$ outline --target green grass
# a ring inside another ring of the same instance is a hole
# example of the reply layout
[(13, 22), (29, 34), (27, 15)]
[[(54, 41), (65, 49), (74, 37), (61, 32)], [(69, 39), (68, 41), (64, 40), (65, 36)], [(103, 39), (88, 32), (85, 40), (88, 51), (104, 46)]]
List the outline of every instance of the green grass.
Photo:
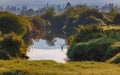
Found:
[(66, 64), (58, 63), (53, 61), (45, 60), (33, 61), (23, 60), (18, 59), (14, 60), (10, 60), (4, 61), (5, 60), (0, 60), (0, 75), (118, 75), (120, 72), (120, 64), (115, 65), (115, 64), (104, 63), (100, 62), (92, 62), (94, 61), (89, 62), (85, 61), (87, 62), (74, 62), (64, 63)]

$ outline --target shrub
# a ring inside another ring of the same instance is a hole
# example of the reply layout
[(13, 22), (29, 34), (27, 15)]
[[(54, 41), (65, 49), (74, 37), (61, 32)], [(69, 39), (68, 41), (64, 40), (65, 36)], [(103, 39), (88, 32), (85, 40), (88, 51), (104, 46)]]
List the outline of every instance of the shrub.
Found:
[[(28, 58), (26, 55), (27, 47), (22, 39), (18, 36), (17, 36), (13, 33), (11, 34), (6, 35), (2, 41), (1, 42), (1, 50), (5, 50), (5, 52), (7, 52), (11, 57), (16, 58), (18, 57), (23, 58)], [(4, 58), (4, 57), (3, 56), (3, 58)]]
[[(106, 55), (106, 51), (108, 50), (112, 43), (116, 41), (117, 40), (115, 40), (111, 38), (103, 37), (101, 38), (96, 39), (83, 43), (77, 43), (71, 44), (70, 48), (69, 49), (67, 54), (70, 60), (73, 61), (78, 61), (89, 60), (93, 61), (91, 60), (98, 61), (104, 61), (107, 59), (103, 59), (106, 57), (104, 56), (108, 57), (108, 56), (109, 55)], [(109, 56), (110, 57), (111, 57), (113, 56)]]
[(89, 43), (88, 44), (86, 51), (86, 54), (89, 60), (102, 61), (104, 61), (104, 58), (106, 54), (106, 52), (110, 46), (115, 40), (113, 39), (104, 37), (104, 38), (97, 39), (93, 40)]
[(75, 44), (70, 48), (69, 49), (67, 54), (70, 60), (73, 61), (86, 60), (88, 60), (85, 58), (87, 58), (85, 54), (85, 52), (86, 44), (78, 44), (80, 45)]

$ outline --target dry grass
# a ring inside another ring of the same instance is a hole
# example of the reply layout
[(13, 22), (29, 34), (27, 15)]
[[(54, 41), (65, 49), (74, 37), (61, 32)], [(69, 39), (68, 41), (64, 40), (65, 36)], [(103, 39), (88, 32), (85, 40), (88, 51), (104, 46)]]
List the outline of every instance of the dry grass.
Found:
[(99, 62), (91, 62), (93, 61), (89, 62), (70, 62), (65, 64), (59, 63), (57, 63), (53, 61), (31, 61), (25, 60), (15, 59), (17, 60), (12, 60), (8, 61), (0, 60), (0, 74), (3, 75), (119, 75), (120, 71), (120, 65), (118, 64), (119, 65), (105, 63)]
[(113, 48), (115, 48), (120, 47), (120, 41), (116, 42), (115, 42), (110, 46)]
[(120, 26), (114, 25), (116, 26), (110, 25), (108, 26), (100, 26), (104, 29), (102, 30), (120, 30)]

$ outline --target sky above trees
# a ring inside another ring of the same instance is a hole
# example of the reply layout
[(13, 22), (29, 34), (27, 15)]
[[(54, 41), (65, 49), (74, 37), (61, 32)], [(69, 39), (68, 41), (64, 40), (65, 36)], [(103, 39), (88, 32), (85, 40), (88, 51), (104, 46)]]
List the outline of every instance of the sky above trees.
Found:
[(41, 6), (47, 3), (52, 4), (64, 4), (68, 2), (71, 2), (71, 4), (80, 4), (78, 3), (86, 4), (84, 3), (91, 5), (93, 4), (98, 5), (102, 5), (106, 3), (112, 3), (119, 4), (120, 2), (120, 0), (0, 0), (0, 5), (4, 5), (2, 6), (7, 5), (26, 5), (30, 6), (34, 5), (32, 6), (37, 5), (41, 5)]

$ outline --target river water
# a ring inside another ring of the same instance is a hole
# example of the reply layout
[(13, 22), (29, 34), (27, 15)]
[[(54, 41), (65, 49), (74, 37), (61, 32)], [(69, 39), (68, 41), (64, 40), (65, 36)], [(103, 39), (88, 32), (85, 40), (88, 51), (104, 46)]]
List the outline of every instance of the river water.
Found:
[(30, 57), (29, 60), (53, 60), (57, 62), (63, 63), (67, 62), (64, 60), (67, 59), (66, 52), (67, 54), (67, 46), (65, 46), (65, 40), (64, 39), (56, 38), (54, 39), (56, 40), (54, 44), (56, 45), (53, 46), (49, 46), (46, 42), (46, 40), (39, 39), (41, 40), (37, 41), (32, 41), (34, 42), (33, 45), (31, 45), (27, 53), (28, 56)]

